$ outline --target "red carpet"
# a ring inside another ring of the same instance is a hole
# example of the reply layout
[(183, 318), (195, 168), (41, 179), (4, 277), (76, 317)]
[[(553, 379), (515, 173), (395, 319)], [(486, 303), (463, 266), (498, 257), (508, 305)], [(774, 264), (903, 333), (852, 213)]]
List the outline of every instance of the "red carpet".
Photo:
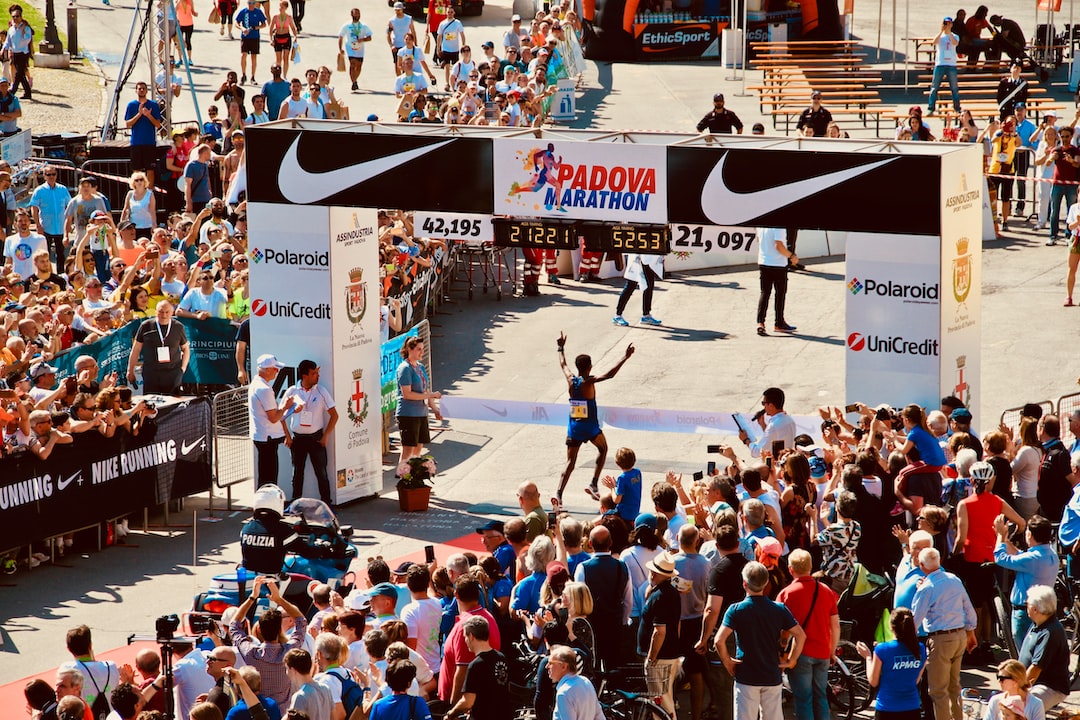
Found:
[[(40, 677), (52, 686), (55, 682), (56, 667), (0, 686), (0, 717), (7, 718), (22, 716), (25, 705), (23, 689), (28, 681)], [(449, 555), (464, 550), (480, 553), (486, 552), (479, 535), (474, 533), (452, 540), (447, 543), (435, 545), (437, 558), (442, 565)], [(140, 650), (146, 647), (153, 647), (155, 643), (145, 642), (136, 642), (134, 644), (96, 653), (96, 659), (115, 662), (119, 667), (126, 663), (134, 666), (134, 658)], [(386, 559), (391, 570), (403, 561), (424, 562), (424, 552), (422, 548), (416, 552), (393, 559)], [(67, 653), (62, 646), (57, 648), (57, 654), (62, 655)]]

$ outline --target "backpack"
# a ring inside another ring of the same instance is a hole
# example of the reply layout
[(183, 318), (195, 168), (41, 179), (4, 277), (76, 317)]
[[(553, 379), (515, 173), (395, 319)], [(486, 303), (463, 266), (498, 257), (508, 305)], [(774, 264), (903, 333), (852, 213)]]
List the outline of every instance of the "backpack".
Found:
[[(79, 663), (83, 668), (87, 677), (93, 685), (97, 694), (94, 701), (90, 707), (94, 720), (106, 720), (111, 712), (111, 708), (105, 693), (97, 684), (89, 670), (84, 663), (80, 659)], [(104, 689), (108, 690), (111, 677), (111, 668), (106, 664), (107, 675)]]
[(347, 669), (341, 674), (333, 671), (339, 667), (326, 671), (338, 678), (342, 685), (341, 701), (345, 711), (345, 718), (349, 718), (352, 714), (353, 710), (361, 706), (363, 699), (364, 689), (355, 682)]

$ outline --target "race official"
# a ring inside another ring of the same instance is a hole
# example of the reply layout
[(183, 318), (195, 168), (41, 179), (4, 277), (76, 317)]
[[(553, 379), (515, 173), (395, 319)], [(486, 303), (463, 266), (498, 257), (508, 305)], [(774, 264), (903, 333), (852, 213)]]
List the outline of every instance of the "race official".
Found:
[(130, 383), (135, 384), (135, 365), (142, 359), (143, 392), (147, 394), (153, 393), (174, 394), (179, 390), (182, 378), (189, 364), (191, 351), (184, 326), (173, 318), (173, 305), (167, 301), (162, 301), (155, 307), (156, 318), (144, 320), (136, 332), (128, 361), (127, 378)]
[(248, 387), (249, 417), (253, 440), (257, 453), (257, 487), (268, 484), (278, 484), (278, 465), (277, 448), (285, 440), (285, 428), (282, 421), (293, 406), (296, 398), (289, 398), (279, 407), (271, 384), (283, 366), (273, 355), (263, 354), (256, 360), (257, 374)]
[(797, 124), (797, 129), (801, 132), (806, 127), (813, 127), (813, 132), (815, 137), (825, 137), (828, 125), (832, 120), (832, 116), (830, 112), (821, 105), (822, 93), (817, 90), (811, 92), (811, 107), (804, 110), (800, 115)]
[(703, 117), (696, 127), (698, 132), (704, 132), (728, 134), (732, 134), (733, 128), (740, 135), (743, 131), (743, 124), (735, 113), (725, 108), (725, 99), (723, 93), (716, 93), (713, 99), (714, 109)]
[(285, 392), (284, 400), (293, 400), (296, 409), (286, 427), (285, 444), (290, 448), (293, 468), (292, 491), (293, 499), (303, 497), (305, 464), (309, 456), (317, 480), (320, 497), (327, 504), (331, 503), (330, 485), (328, 476), (326, 446), (338, 421), (338, 414), (332, 394), (319, 384), (320, 368), (313, 360), (304, 359), (297, 367), (299, 381)]

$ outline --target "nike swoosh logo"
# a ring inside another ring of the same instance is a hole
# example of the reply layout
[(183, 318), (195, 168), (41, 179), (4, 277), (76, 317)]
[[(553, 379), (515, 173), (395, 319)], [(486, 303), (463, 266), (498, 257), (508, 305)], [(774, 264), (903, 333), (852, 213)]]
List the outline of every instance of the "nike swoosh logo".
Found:
[(748, 192), (736, 192), (729, 189), (724, 181), (724, 170), (729, 154), (725, 154), (711, 172), (702, 187), (701, 201), (702, 211), (709, 220), (718, 225), (740, 225), (757, 219), (764, 215), (893, 162), (896, 158), (891, 158), (877, 162), (809, 178), (766, 189)]
[(507, 417), (508, 413), (506, 409), (499, 410), (486, 405), (481, 405), (493, 413), (501, 417)]
[(450, 144), (452, 140), (437, 143), (325, 172), (313, 173), (302, 168), (298, 158), (298, 145), (302, 136), (298, 135), (283, 158), (278, 177), (279, 190), (285, 199), (297, 204), (311, 204), (322, 200)]
[(59, 479), (57, 483), (57, 490), (62, 491), (68, 487), (74, 481), (81, 476), (81, 471), (79, 471), (66, 478)]
[(202, 436), (190, 444), (185, 441), (181, 443), (181, 454), (185, 456), (187, 455), (197, 446), (205, 439), (205, 435)]

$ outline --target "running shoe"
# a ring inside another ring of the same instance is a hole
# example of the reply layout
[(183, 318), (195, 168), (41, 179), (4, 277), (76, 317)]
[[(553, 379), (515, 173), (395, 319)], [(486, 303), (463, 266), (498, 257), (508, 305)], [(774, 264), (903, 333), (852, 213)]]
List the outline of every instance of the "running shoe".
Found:
[(645, 315), (640, 318), (640, 323), (653, 326), (658, 326), (662, 325), (662, 321), (654, 317), (650, 314), (651, 315)]
[(549, 284), (558, 285), (562, 284), (557, 274), (552, 273), (548, 275), (548, 280)]
[(774, 325), (774, 332), (787, 333), (794, 333), (797, 327), (786, 324), (780, 325)]
[(764, 337), (768, 336), (766, 329), (763, 325), (759, 325), (756, 330), (757, 335)]
[(629, 323), (620, 315), (616, 315), (612, 320), (613, 324), (624, 327), (628, 327)]
[(590, 485), (585, 488), (585, 492), (595, 501), (599, 501), (600, 498), (597, 486)]

